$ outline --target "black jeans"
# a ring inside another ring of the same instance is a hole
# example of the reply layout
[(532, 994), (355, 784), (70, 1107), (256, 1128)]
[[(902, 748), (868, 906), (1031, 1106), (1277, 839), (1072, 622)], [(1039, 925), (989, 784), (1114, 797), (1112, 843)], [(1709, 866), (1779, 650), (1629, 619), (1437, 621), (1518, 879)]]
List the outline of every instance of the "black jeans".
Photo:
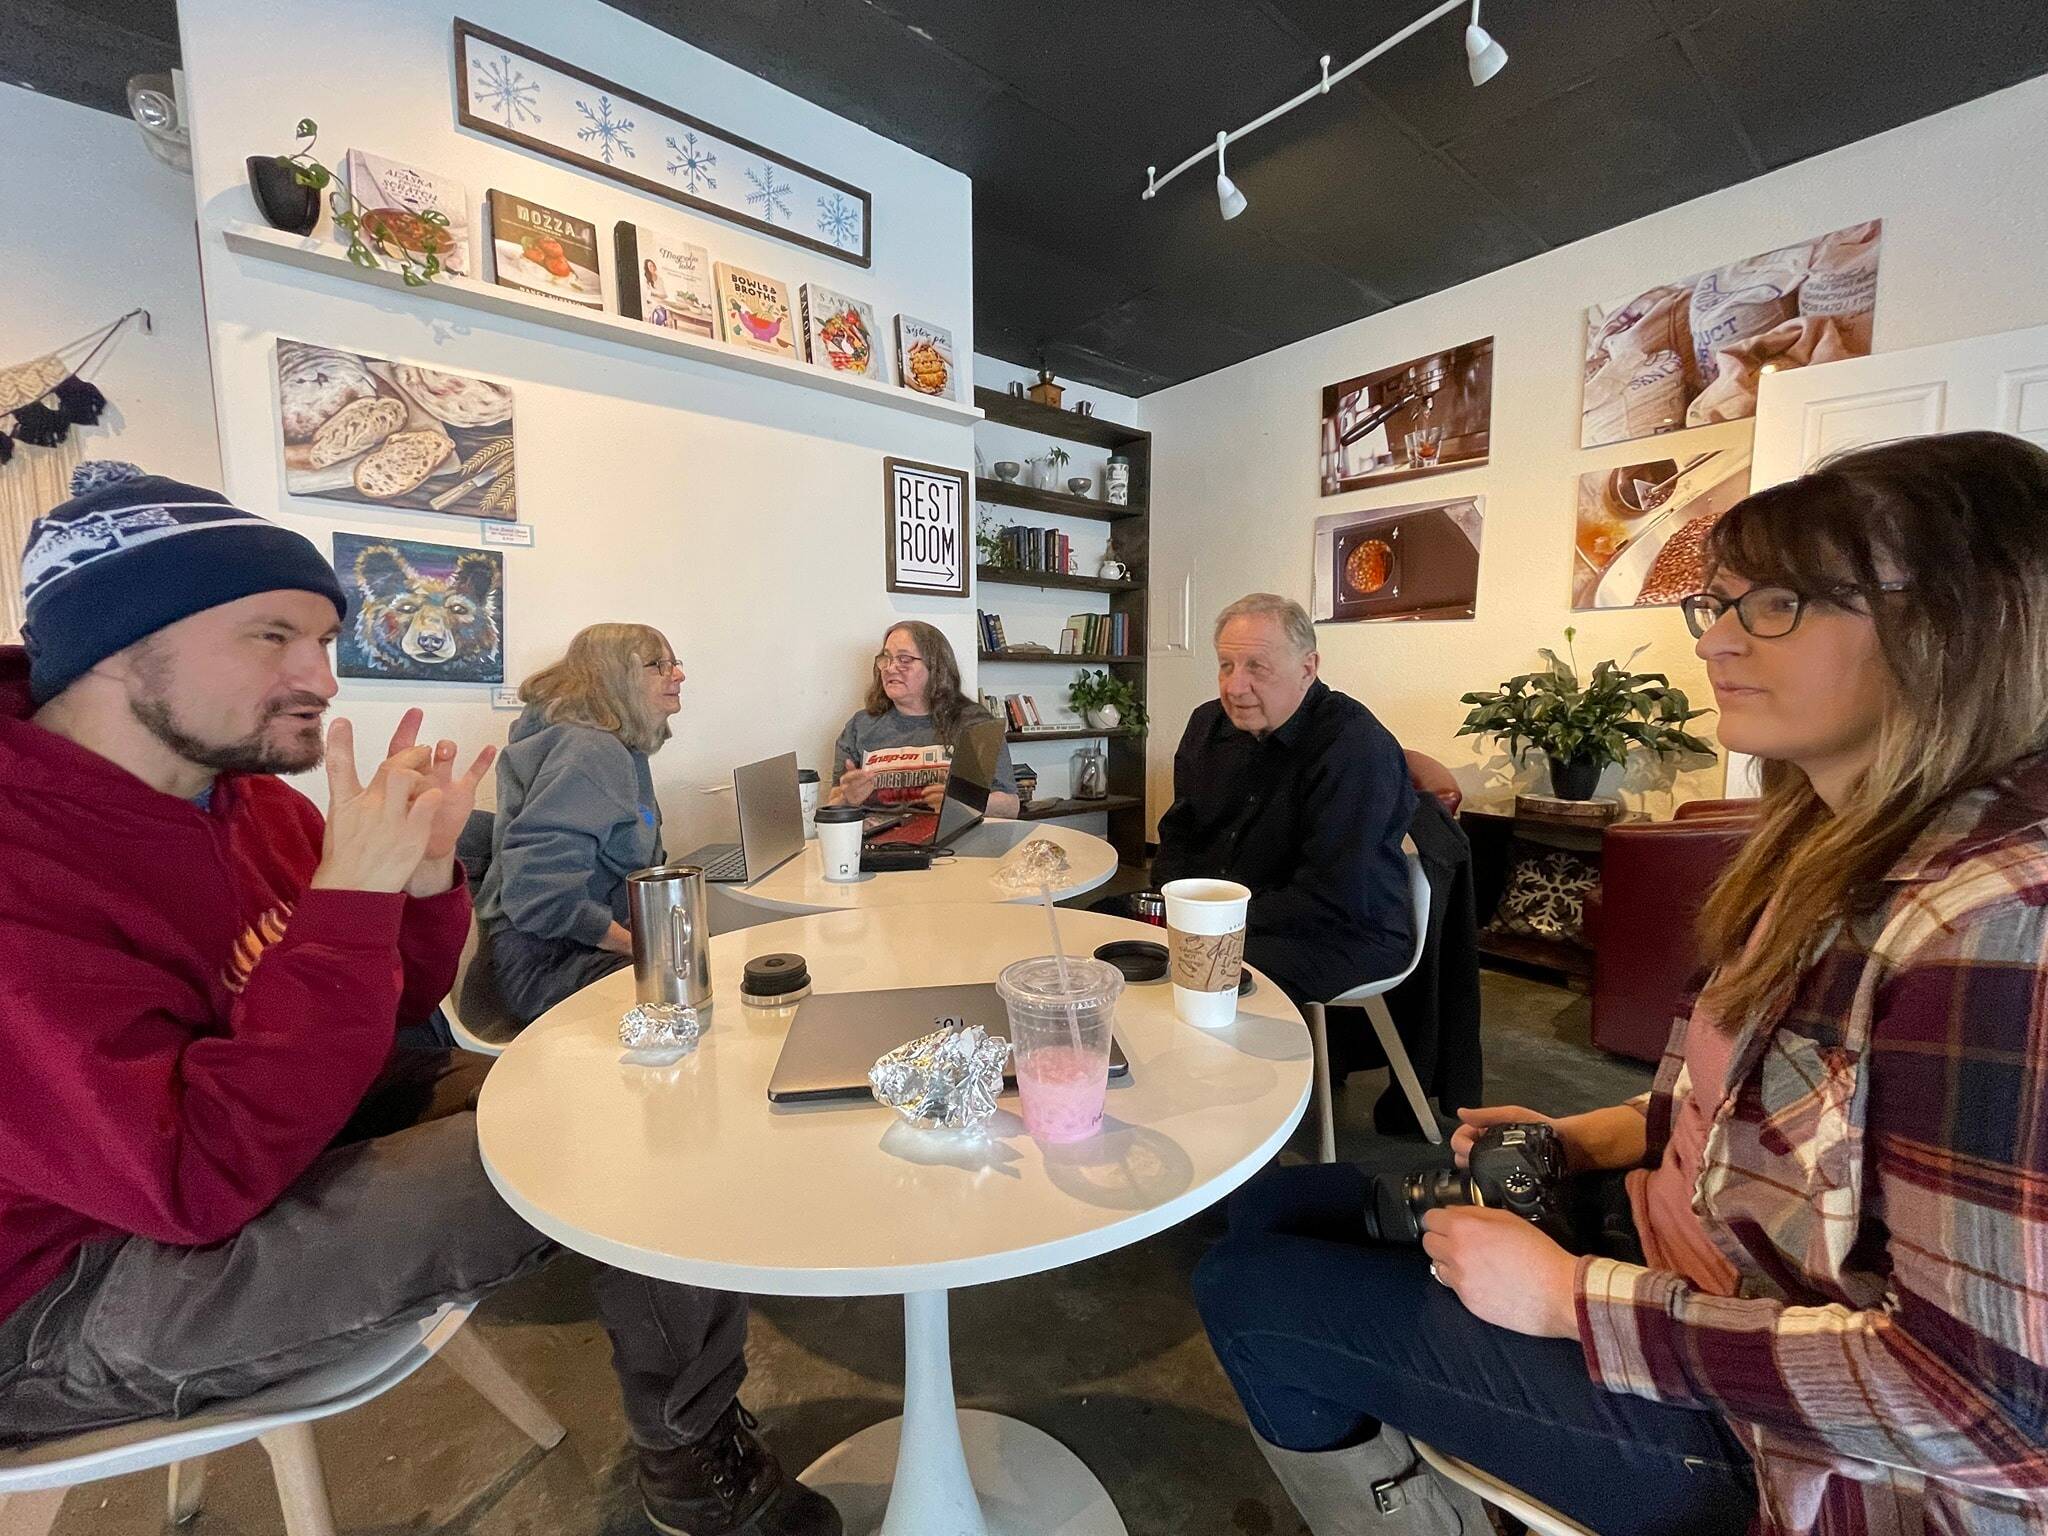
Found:
[[(87, 1245), (58, 1279), (0, 1323), (0, 1446), (140, 1419), (181, 1417), (332, 1362), (451, 1303), (472, 1301), (550, 1258), (556, 1249), (511, 1212), (488, 1182), (479, 1158), (473, 1110), (489, 1059), (446, 1052), (399, 1051), (330, 1149), (268, 1209), (221, 1244), (183, 1248), (134, 1237)], [(659, 1450), (701, 1437), (730, 1403), (745, 1373), (746, 1299), (600, 1267), (592, 1281), (635, 1442)]]
[(1431, 1274), (1421, 1249), (1373, 1244), (1362, 1226), (1367, 1176), (1353, 1165), (1271, 1168), (1232, 1197), (1229, 1235), (1201, 1261), (1194, 1278), (1196, 1298), (1214, 1349), (1260, 1437), (1287, 1450), (1316, 1451), (1355, 1445), (1377, 1433), (1381, 1421), (1486, 1470), (1605, 1536), (1742, 1533), (1757, 1502), (1749, 1459), (1719, 1414), (1664, 1405), (1595, 1386), (1577, 1341), (1528, 1337), (1479, 1321)]

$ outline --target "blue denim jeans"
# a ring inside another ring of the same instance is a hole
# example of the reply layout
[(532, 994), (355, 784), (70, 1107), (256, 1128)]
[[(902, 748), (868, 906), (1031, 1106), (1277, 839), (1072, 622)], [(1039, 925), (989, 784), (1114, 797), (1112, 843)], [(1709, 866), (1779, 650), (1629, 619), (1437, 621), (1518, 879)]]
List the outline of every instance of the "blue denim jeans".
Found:
[(1376, 1434), (1382, 1421), (1489, 1472), (1603, 1535), (1743, 1532), (1757, 1501), (1749, 1460), (1719, 1414), (1659, 1404), (1594, 1385), (1577, 1341), (1526, 1337), (1474, 1319), (1450, 1289), (1433, 1280), (1421, 1249), (1372, 1243), (1362, 1225), (1367, 1175), (1352, 1165), (1272, 1168), (1239, 1191), (1229, 1206), (1230, 1234), (1206, 1255), (1195, 1273), (1195, 1295), (1213, 1346), (1260, 1437), (1287, 1450), (1314, 1451), (1352, 1446)]

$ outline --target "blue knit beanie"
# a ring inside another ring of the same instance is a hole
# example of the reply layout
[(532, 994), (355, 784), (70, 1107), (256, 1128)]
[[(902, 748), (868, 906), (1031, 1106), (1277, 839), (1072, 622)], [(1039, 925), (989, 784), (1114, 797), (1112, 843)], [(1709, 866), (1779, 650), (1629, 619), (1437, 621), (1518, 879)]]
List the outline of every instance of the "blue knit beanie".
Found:
[(72, 498), (33, 522), (23, 556), (24, 640), (31, 662), (31, 694), (40, 706), (107, 657), (182, 618), (268, 590), (301, 590), (327, 597), (344, 617), (346, 598), (330, 564), (307, 538), (233, 506), (221, 495), (110, 460), (81, 464), (71, 478)]

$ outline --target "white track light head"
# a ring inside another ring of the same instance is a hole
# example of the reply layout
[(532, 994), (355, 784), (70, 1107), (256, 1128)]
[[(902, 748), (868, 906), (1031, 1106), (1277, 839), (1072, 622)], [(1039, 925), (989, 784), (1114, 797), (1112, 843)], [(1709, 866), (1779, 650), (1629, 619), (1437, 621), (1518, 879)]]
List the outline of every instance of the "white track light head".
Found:
[(1475, 87), (1482, 85), (1498, 74), (1508, 61), (1508, 53), (1484, 28), (1474, 23), (1465, 30), (1465, 47), (1471, 81)]
[(1221, 214), (1225, 220), (1234, 219), (1247, 208), (1248, 200), (1227, 174), (1219, 174), (1217, 178), (1217, 192)]

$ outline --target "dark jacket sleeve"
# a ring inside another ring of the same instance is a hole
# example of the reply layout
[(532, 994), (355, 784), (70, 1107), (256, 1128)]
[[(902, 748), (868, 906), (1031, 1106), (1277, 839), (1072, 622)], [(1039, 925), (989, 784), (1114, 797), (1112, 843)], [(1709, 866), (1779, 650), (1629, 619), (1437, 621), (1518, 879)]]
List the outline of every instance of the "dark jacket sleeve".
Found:
[(1174, 756), (1174, 800), (1160, 820), (1158, 831), (1158, 849), (1152, 865), (1152, 885), (1160, 889), (1168, 882), (1200, 873), (1193, 865), (1194, 810), (1189, 798), (1202, 737), (1206, 734), (1205, 712), (1199, 708), (1190, 719)]

